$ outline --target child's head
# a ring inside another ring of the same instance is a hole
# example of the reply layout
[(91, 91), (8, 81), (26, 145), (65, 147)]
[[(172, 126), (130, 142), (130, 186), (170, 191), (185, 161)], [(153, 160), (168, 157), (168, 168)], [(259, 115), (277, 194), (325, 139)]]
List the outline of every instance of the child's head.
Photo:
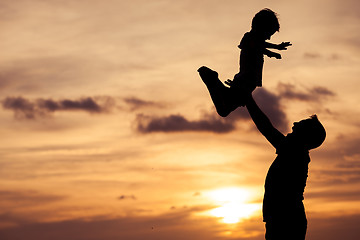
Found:
[(252, 21), (252, 30), (262, 34), (264, 34), (265, 38), (267, 39), (271, 37), (276, 31), (279, 31), (280, 27), (279, 22), (277, 16), (277, 14), (271, 10), (267, 8), (265, 8), (259, 12), (255, 15)]
[(302, 142), (308, 150), (316, 148), (320, 146), (324, 141), (326, 136), (326, 132), (325, 129), (318, 119), (316, 115), (312, 115), (309, 119), (305, 119), (299, 122), (295, 122), (293, 128), (292, 126), (293, 131), (293, 135), (295, 135), (298, 139), (298, 140)]

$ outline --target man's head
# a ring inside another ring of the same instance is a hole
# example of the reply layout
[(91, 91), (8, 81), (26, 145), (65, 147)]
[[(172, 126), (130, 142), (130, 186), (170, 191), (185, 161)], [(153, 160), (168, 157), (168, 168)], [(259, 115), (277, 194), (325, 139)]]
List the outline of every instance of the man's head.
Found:
[(308, 150), (316, 148), (320, 146), (324, 141), (326, 136), (326, 132), (325, 129), (318, 119), (316, 115), (312, 115), (310, 118), (302, 120), (298, 122), (294, 122), (292, 135), (296, 137), (299, 141), (303, 143)]

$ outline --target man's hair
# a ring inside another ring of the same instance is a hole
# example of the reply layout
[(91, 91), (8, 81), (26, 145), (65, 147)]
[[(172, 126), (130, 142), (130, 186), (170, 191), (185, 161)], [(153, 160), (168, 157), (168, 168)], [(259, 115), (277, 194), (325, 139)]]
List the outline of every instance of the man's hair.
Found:
[(256, 14), (252, 20), (252, 29), (262, 31), (266, 30), (267, 31), (275, 31), (273, 32), (279, 31), (280, 27), (279, 22), (277, 16), (277, 14), (271, 10), (267, 8), (266, 8), (264, 9), (263, 9)]
[(316, 114), (314, 114), (307, 119), (305, 120), (309, 122), (309, 124), (307, 124), (307, 130), (308, 128), (307, 135), (308, 137), (306, 145), (309, 150), (312, 149), (319, 147), (324, 141), (326, 137), (326, 133), (325, 129), (319, 120)]

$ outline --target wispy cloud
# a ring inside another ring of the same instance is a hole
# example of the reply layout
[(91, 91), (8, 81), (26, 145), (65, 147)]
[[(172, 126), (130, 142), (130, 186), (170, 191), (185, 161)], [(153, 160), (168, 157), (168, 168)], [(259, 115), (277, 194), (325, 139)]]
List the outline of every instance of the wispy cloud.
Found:
[(360, 215), (358, 214), (347, 215), (343, 214), (342, 216), (327, 216), (323, 214), (319, 213), (312, 213), (311, 222), (311, 227), (308, 232), (306, 236), (311, 236), (311, 239), (325, 239), (329, 240), (344, 239), (357, 239), (360, 235), (360, 227), (359, 229)]
[(90, 113), (102, 113), (107, 112), (113, 107), (114, 103), (110, 97), (103, 98), (99, 98), (87, 97), (74, 100), (70, 99), (55, 100), (51, 99), (42, 99), (40, 98), (32, 101), (26, 98), (20, 97), (8, 97), (1, 101), (4, 109), (13, 111), (16, 118), (25, 119), (34, 119), (38, 117), (44, 117), (48, 116), (57, 111), (84, 111)]
[[(24, 220), (13, 214), (5, 213), (0, 215), (0, 221), (3, 222), (13, 223), (13, 226), (0, 229), (0, 235), (5, 239), (27, 239), (32, 240), (45, 238), (55, 240), (65, 239), (72, 240), (84, 240), (88, 239), (101, 240), (126, 239), (137, 240), (147, 239), (149, 240), (162, 239), (183, 240), (181, 239), (194, 240), (204, 239), (215, 240), (221, 238), (220, 236), (229, 231), (229, 227), (217, 223), (217, 219), (208, 217), (194, 218), (194, 214), (210, 209), (208, 207), (181, 208), (180, 210), (173, 209), (166, 214), (153, 216), (130, 216), (113, 218), (99, 217), (50, 222), (32, 222), (28, 220)], [(336, 216), (324, 216), (324, 214), (312, 213), (311, 222), (312, 226), (307, 233), (317, 239), (337, 240), (342, 238), (347, 239), (357, 239), (360, 233), (358, 225), (360, 221), (360, 214)], [(260, 219), (249, 218), (251, 219), (244, 219), (238, 227), (233, 233), (238, 240), (258, 240), (263, 239), (264, 229)], [(252, 237), (245, 236), (241, 236), (241, 231), (251, 232)], [(254, 222), (261, 222), (255, 225)]]
[(136, 195), (122, 195), (118, 197), (118, 200), (127, 200), (128, 199), (132, 200), (136, 200), (138, 199), (134, 196)]
[[(208, 217), (194, 218), (194, 214), (208, 210), (212, 208), (212, 206), (198, 207), (191, 207), (169, 210), (166, 214), (151, 216), (127, 216), (114, 218), (98, 217), (83, 219), (74, 219), (65, 221), (49, 222), (35, 222), (23, 221), (14, 215), (8, 214), (0, 214), (0, 221), (7, 222), (14, 222), (15, 227), (0, 229), (0, 235), (6, 239), (30, 239), (28, 240), (43, 239), (46, 235), (49, 239), (56, 240), (64, 239), (73, 240), (83, 240), (87, 239), (102, 240), (125, 239), (139, 240), (146, 239), (150, 240), (161, 239), (183, 240), (184, 239), (192, 240), (207, 239), (213, 240), (218, 239), (217, 235), (225, 231), (225, 227), (217, 223), (217, 219)], [(252, 227), (253, 232), (261, 236), (263, 231), (262, 227), (256, 228)], [(241, 225), (249, 226), (252, 222), (246, 219)]]
[(320, 101), (329, 97), (333, 97), (337, 95), (332, 91), (326, 88), (321, 86), (317, 86), (303, 90), (303, 91), (299, 90), (295, 85), (291, 84), (280, 83), (278, 86), (280, 96), (284, 98), (295, 100), (306, 101)]
[(130, 111), (139, 110), (139, 109), (156, 107), (157, 108), (163, 108), (164, 106), (164, 104), (157, 102), (145, 100), (135, 97), (125, 97), (127, 98), (123, 98), (123, 100), (129, 108)]
[(27, 190), (20, 191), (4, 190), (0, 190), (0, 205), (2, 209), (9, 209), (10, 207), (14, 207), (18, 208), (22, 207), (35, 206), (46, 204), (62, 200), (66, 198), (65, 196), (46, 194), (35, 191)]

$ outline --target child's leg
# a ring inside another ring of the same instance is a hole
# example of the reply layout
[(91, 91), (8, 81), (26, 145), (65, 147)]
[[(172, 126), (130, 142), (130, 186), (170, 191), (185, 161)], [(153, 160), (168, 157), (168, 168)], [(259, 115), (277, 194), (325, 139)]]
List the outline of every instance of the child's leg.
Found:
[(228, 82), (231, 87), (232, 94), (229, 95), (232, 96), (233, 100), (232, 102), (236, 102), (237, 107), (238, 106), (245, 106), (248, 98), (252, 93), (255, 89), (256, 87), (253, 83), (251, 77), (246, 74), (241, 73), (237, 73), (234, 77), (234, 79), (232, 80), (228, 80)]
[(200, 76), (207, 87), (213, 102), (217, 111), (220, 116), (225, 117), (239, 106), (237, 104), (234, 100), (234, 94), (235, 92), (224, 86), (224, 84), (220, 81), (218, 77), (218, 73), (204, 66), (198, 69)]

